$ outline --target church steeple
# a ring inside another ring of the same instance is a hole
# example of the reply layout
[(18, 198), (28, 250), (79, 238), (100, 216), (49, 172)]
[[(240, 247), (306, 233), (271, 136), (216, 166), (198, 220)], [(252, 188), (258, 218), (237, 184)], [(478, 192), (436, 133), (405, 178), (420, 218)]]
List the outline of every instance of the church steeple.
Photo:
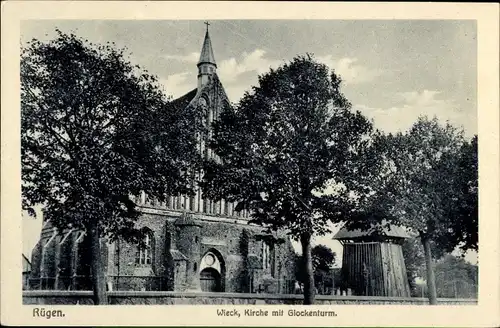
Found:
[(207, 21), (205, 23), (207, 27), (204, 41), (201, 52), (200, 58), (198, 62), (198, 67), (202, 64), (214, 64), (212, 65), (216, 66), (213, 50), (209, 34), (208, 27), (210, 25)]
[(210, 25), (207, 21), (205, 23), (207, 27), (205, 37), (202, 48), (199, 61), (197, 65), (198, 67), (198, 91), (204, 85), (208, 82), (211, 75), (216, 72), (217, 65), (216, 64), (212, 46), (209, 34), (208, 27)]

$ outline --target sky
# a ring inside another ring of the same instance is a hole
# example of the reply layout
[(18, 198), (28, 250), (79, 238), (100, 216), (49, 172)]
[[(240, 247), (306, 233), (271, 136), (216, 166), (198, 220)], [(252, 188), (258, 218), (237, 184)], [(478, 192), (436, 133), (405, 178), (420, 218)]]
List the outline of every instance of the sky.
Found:
[[(477, 34), (475, 21), (433, 20), (260, 20), (211, 20), (209, 29), (217, 65), (217, 73), (231, 102), (237, 102), (244, 92), (257, 84), (258, 75), (289, 61), (295, 56), (309, 53), (340, 75), (343, 81), (342, 90), (354, 107), (374, 122), (375, 127), (386, 132), (406, 131), (420, 115), (435, 117), (463, 129), (467, 138), (477, 133)], [(157, 76), (166, 93), (175, 99), (195, 88), (197, 81), (197, 64), (206, 28), (202, 21), (108, 20), (40, 20), (23, 22), (21, 26), (21, 45), (33, 38), (48, 40), (54, 38), (56, 27), (65, 32), (72, 32), (94, 43), (114, 42), (117, 48), (126, 48), (131, 62)], [(27, 219), (24, 230), (25, 242), (24, 250), (29, 250), (36, 241), (41, 224), (38, 220)], [(328, 235), (316, 239), (315, 243), (327, 244), (340, 255), (342, 247)]]

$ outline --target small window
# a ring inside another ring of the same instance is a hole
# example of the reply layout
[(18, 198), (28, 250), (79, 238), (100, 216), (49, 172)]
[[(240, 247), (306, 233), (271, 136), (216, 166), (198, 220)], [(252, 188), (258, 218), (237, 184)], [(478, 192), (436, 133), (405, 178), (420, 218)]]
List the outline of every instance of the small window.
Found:
[(264, 269), (268, 269), (270, 266), (270, 258), (269, 253), (270, 253), (269, 249), (269, 245), (265, 242), (263, 242), (262, 245), (262, 253), (263, 267)]
[(195, 236), (195, 243), (199, 243), (197, 242), (199, 241), (198, 236)]
[(197, 263), (195, 262), (194, 261), (193, 270), (194, 271), (196, 272), (197, 270)]
[(136, 264), (145, 265), (151, 265), (152, 263), (153, 241), (154, 237), (152, 232), (147, 232), (143, 238), (143, 245), (139, 245), (137, 249), (136, 258)]
[(270, 248), (270, 253), (269, 257), (270, 257), (269, 265), (271, 269), (271, 276), (274, 278), (276, 274), (276, 246), (274, 243)]

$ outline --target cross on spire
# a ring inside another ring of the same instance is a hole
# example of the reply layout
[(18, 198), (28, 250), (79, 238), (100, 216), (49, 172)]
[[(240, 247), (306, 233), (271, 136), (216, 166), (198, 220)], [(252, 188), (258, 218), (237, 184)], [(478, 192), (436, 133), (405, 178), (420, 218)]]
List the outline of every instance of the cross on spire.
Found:
[(208, 21), (206, 21), (203, 23), (207, 26), (206, 27), (208, 33), (208, 29), (209, 25), (211, 25)]

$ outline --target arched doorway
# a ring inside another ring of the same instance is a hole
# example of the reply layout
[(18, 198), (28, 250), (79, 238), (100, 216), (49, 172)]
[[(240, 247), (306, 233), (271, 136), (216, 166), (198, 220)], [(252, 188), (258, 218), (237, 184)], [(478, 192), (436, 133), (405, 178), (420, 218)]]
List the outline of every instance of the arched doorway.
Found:
[(221, 277), (218, 271), (212, 268), (204, 268), (200, 273), (200, 280), (201, 290), (204, 292), (221, 292)]
[(199, 269), (200, 286), (202, 291), (207, 292), (225, 292), (225, 264), (222, 256), (218, 250), (212, 248), (205, 253), (200, 262)]

